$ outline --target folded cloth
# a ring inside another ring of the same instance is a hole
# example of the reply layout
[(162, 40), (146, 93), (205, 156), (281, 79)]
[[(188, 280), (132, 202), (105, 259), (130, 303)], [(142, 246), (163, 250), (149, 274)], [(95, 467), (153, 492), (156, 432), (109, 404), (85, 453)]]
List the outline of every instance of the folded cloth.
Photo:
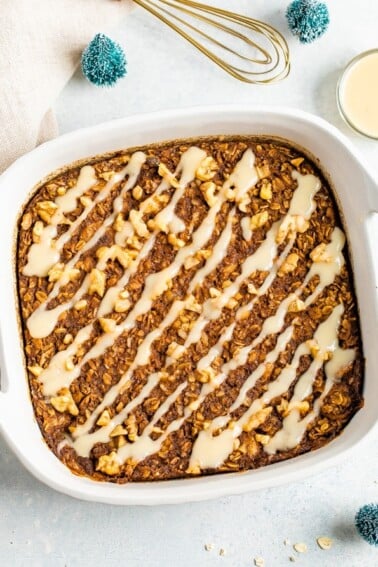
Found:
[(0, 0), (0, 173), (18, 157), (44, 141), (57, 135), (57, 125), (51, 107), (79, 64), (82, 51), (97, 32), (106, 32), (131, 10), (132, 0), (31, 0)]

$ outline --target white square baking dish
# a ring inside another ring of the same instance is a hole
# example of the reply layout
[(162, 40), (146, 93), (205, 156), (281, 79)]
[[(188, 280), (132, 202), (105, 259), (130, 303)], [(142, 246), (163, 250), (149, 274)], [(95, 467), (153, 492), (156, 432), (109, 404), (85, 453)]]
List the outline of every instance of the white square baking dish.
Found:
[[(249, 106), (215, 106), (169, 111), (131, 117), (76, 131), (44, 144), (15, 162), (0, 178), (0, 259), (2, 284), (0, 298), (1, 369), (2, 375), (0, 398), (0, 427), (8, 443), (26, 467), (39, 479), (57, 490), (78, 498), (116, 504), (160, 504), (194, 501), (259, 489), (302, 478), (336, 463), (376, 426), (378, 421), (378, 358), (376, 344), (378, 320), (377, 268), (373, 265), (377, 250), (372, 237), (373, 223), (378, 221), (378, 185), (349, 141), (335, 128), (317, 117), (292, 109)], [(17, 217), (33, 186), (50, 173), (71, 162), (94, 155), (129, 147), (172, 139), (219, 134), (262, 134), (283, 137), (306, 149), (318, 159), (322, 169), (331, 179), (344, 221), (351, 253), (362, 328), (364, 354), (366, 358), (364, 393), (365, 405), (350, 422), (343, 434), (323, 448), (283, 462), (243, 473), (225, 474), (191, 479), (121, 485), (97, 482), (73, 475), (54, 455), (44, 442), (33, 413), (24, 365), (22, 345), (18, 324), (14, 256)]]

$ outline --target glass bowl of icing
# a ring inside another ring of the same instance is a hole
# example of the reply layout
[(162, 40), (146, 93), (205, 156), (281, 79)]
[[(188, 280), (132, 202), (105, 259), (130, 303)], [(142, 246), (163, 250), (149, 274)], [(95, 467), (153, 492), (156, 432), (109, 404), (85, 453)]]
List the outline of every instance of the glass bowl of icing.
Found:
[(378, 48), (361, 53), (351, 60), (344, 70), (338, 83), (337, 90), (337, 102), (340, 113), (345, 122), (356, 132), (365, 137), (372, 139), (378, 140)]

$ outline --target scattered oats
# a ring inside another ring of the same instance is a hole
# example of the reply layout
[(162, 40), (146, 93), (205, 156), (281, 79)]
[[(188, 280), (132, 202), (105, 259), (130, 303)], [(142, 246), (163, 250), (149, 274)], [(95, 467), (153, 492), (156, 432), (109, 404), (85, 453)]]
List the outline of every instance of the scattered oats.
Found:
[(297, 559), (293, 556), (290, 556), (289, 559), (291, 562), (295, 562), (296, 560)]
[(254, 563), (256, 567), (264, 567), (265, 563), (264, 559), (261, 557), (256, 557), (258, 558), (254, 558)]
[(221, 556), (225, 556), (226, 554), (226, 550), (223, 548), (222, 547), (219, 551), (219, 555)]
[(320, 548), (324, 550), (328, 550), (332, 547), (333, 543), (333, 541), (332, 539), (328, 537), (323, 536), (318, 538), (317, 539), (317, 543)]
[(214, 546), (214, 544), (212, 543), (208, 543), (204, 545), (204, 547), (206, 551), (210, 551), (213, 550)]
[(283, 544), (287, 546), (290, 545), (290, 540), (289, 539), (285, 539), (283, 543), (285, 543)]
[(299, 553), (303, 553), (307, 552), (307, 545), (304, 543), (295, 543), (297, 544), (293, 544), (293, 549)]

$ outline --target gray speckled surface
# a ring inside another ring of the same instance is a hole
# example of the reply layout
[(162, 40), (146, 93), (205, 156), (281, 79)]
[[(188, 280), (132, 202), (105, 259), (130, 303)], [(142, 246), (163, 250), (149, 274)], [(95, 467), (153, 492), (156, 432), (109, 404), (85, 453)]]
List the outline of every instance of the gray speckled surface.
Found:
[[(70, 567), (157, 566), (172, 567), (215, 566), (236, 567), (251, 566), (255, 557), (264, 557), (266, 567), (292, 565), (288, 556), (296, 556), (296, 564), (306, 567), (373, 567), (378, 565), (378, 549), (371, 548), (356, 535), (353, 525), (354, 515), (359, 506), (378, 499), (378, 440), (376, 436), (355, 450), (343, 464), (308, 480), (273, 489), (210, 502), (153, 508), (120, 508), (77, 501), (53, 491), (31, 477), (0, 440), (0, 566), (5, 567)], [(337, 113), (334, 92), (340, 70), (352, 56), (365, 49), (376, 46), (376, 26), (378, 7), (376, 0), (359, 0), (358, 11), (354, 2), (329, 2), (332, 20), (328, 34), (314, 45), (302, 46), (290, 39), (293, 69), (289, 78), (281, 84), (265, 88), (240, 84), (213, 67), (169, 31), (163, 32), (161, 26), (138, 10), (112, 34), (125, 46), (129, 62), (129, 76), (111, 91), (96, 89), (82, 80), (78, 72), (56, 103), (61, 132), (137, 112), (206, 103), (249, 102), (291, 105), (319, 114), (343, 130), (360, 148), (377, 172), (378, 144), (358, 138), (345, 127)], [(218, 0), (219, 6), (227, 5), (271, 22), (287, 34), (283, 13), (289, 0), (232, 0)], [(329, 551), (320, 551), (315, 540), (320, 534), (334, 538), (334, 547)], [(305, 542), (308, 546), (307, 553), (299, 555), (283, 543), (286, 538), (292, 543)], [(212, 551), (204, 551), (204, 543), (215, 543)], [(219, 556), (220, 547), (226, 550), (226, 556)]]

